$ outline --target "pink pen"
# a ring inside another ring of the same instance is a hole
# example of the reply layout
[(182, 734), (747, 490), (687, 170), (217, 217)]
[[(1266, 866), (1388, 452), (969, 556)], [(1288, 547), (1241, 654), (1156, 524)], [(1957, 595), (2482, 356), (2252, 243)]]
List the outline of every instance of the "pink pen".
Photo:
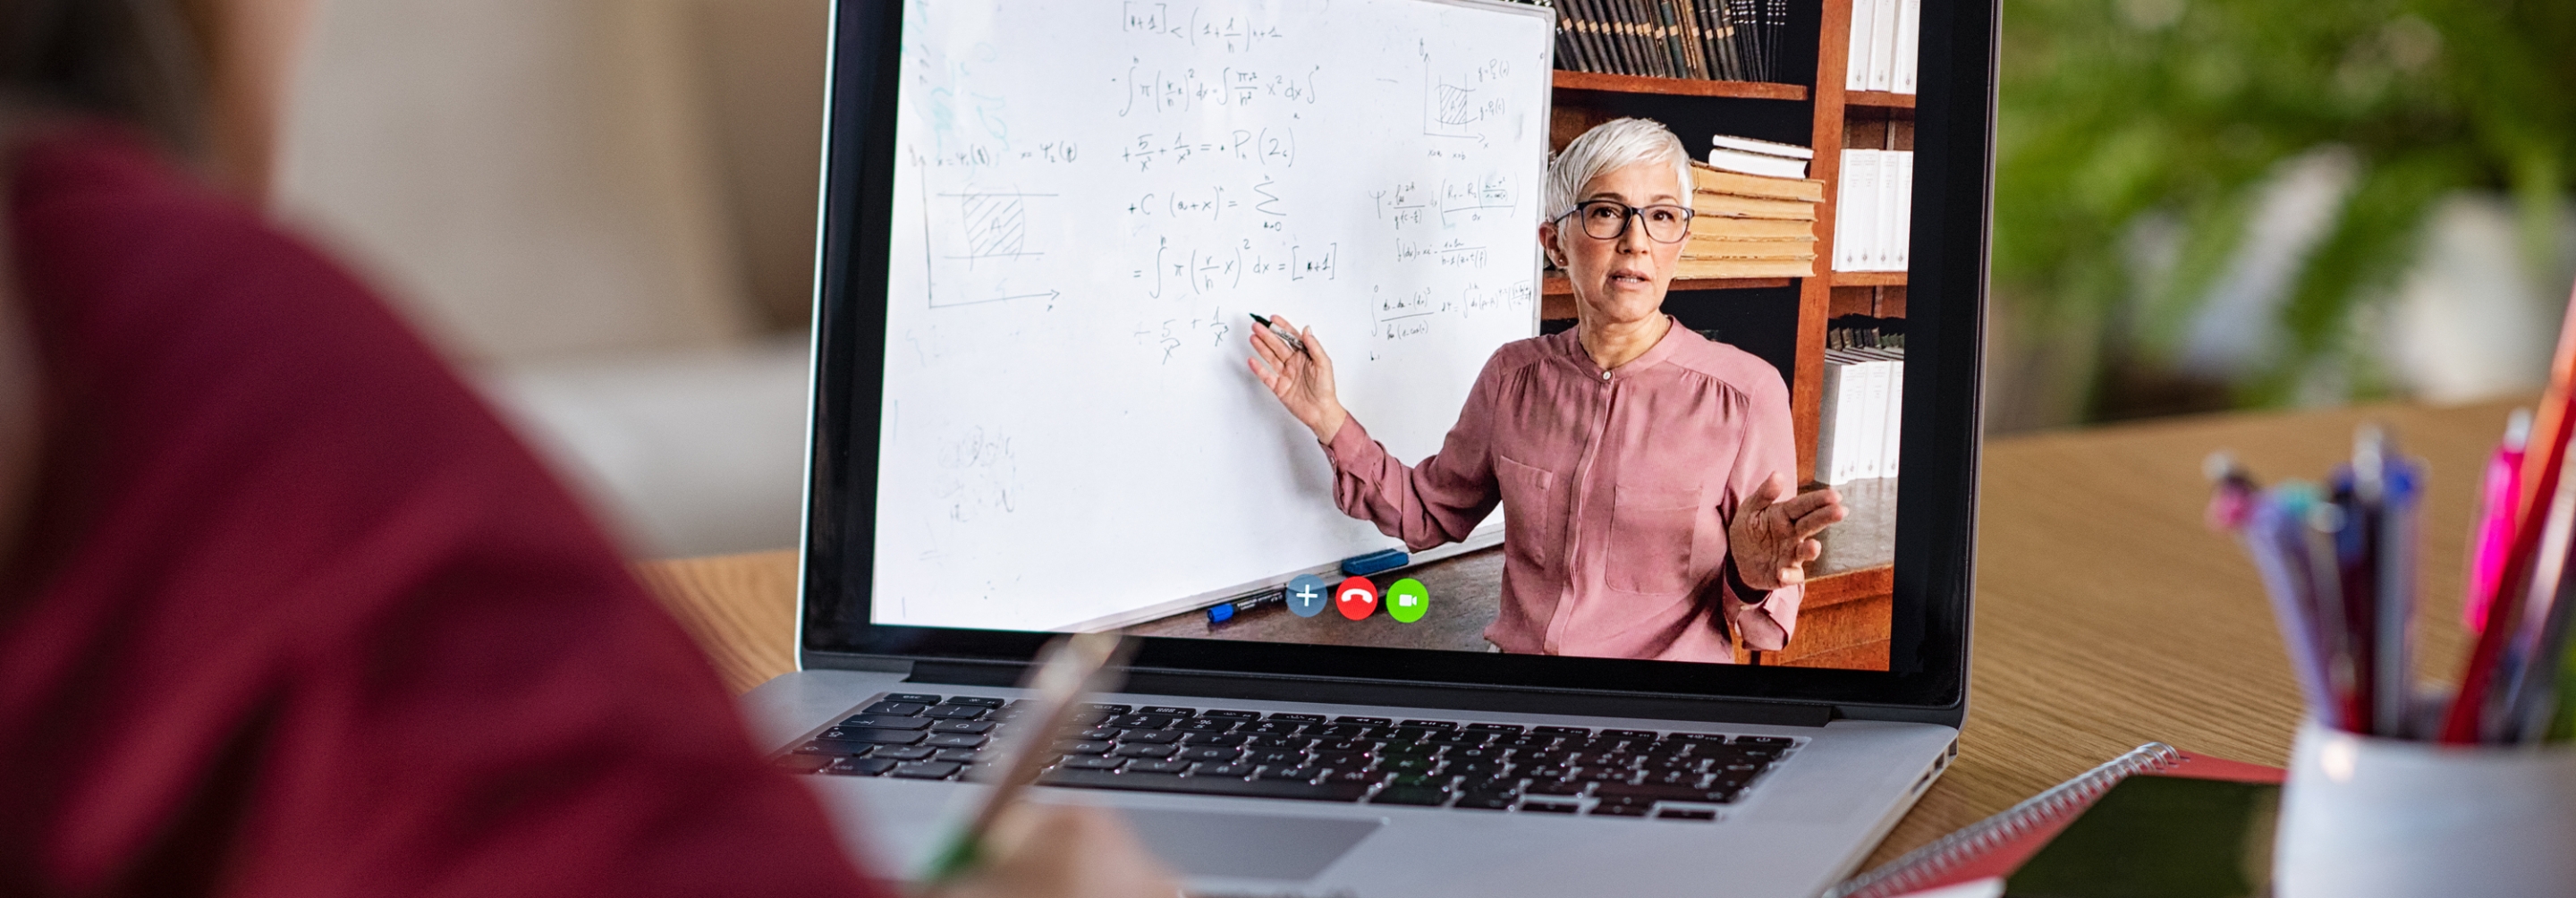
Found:
[(2464, 620), (2471, 632), (2483, 632), (2495, 589), (2513, 542), (2521, 489), (2521, 470), (2533, 419), (2529, 409), (2516, 409), (2510, 417), (2504, 439), (2490, 463), (2483, 484), (2480, 509), (2471, 535), (2469, 565), (2470, 580), (2464, 606)]

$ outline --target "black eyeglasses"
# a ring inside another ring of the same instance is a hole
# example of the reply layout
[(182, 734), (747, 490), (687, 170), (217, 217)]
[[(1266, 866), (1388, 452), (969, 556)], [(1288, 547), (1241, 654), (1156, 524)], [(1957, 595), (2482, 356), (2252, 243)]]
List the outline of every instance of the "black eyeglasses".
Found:
[(1610, 200), (1594, 200), (1581, 203), (1571, 210), (1556, 217), (1559, 222), (1570, 216), (1579, 218), (1583, 233), (1595, 239), (1614, 240), (1624, 236), (1632, 220), (1642, 221), (1647, 236), (1653, 241), (1668, 244), (1681, 242), (1688, 237), (1688, 225), (1696, 213), (1687, 207), (1665, 204), (1637, 207)]

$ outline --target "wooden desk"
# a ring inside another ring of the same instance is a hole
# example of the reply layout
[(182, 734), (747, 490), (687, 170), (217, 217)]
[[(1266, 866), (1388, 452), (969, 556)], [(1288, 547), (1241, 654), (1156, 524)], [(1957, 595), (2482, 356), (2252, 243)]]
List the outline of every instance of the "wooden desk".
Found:
[[(2204, 417), (1993, 441), (1986, 454), (1971, 703), (1960, 759), (1875, 853), (1872, 865), (2008, 806), (2146, 740), (2266, 765), (2286, 762), (2299, 702), (2253, 570), (2228, 541), (2203, 530), (2201, 460), (2212, 449), (2229, 448), (2265, 478), (2317, 477), (2349, 451), (2351, 428), (2373, 418), (2394, 426), (2404, 448), (2429, 462), (2431, 491), (2424, 531), (2422, 669), (2447, 677), (2466, 655), (2468, 639), (2459, 626), (2460, 547), (2467, 529), (2475, 484), (2509, 404), (2446, 409), (2403, 407)], [(643, 564), (638, 570), (709, 649), (726, 682), (741, 691), (792, 668), (793, 552)]]

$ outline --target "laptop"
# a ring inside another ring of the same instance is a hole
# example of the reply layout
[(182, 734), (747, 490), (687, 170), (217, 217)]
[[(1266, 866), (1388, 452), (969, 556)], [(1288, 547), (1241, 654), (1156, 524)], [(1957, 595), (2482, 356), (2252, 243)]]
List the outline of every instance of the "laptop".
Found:
[[(1967, 696), (1996, 9), (1991, 1), (1923, 5), (1918, 95), (1855, 94), (1845, 115), (1876, 148), (1911, 148), (1910, 258), (1901, 275), (1818, 272), (1857, 287), (1755, 281), (1671, 294), (1675, 350), (1601, 376), (1600, 397), (1709, 377), (1786, 384), (1802, 479), (1834, 478), (1853, 517), (1826, 530), (1803, 591), (1756, 593), (1703, 549), (1724, 529), (1718, 482), (1638, 484), (1584, 454), (1554, 471), (1462, 437), (1470, 403), (1507, 418), (1490, 365), (1584, 365), (1535, 246), (1550, 132), (1583, 113), (1551, 107), (1558, 28), (1547, 5), (1467, 0), (1242, 0), (938, 3), (837, 0), (834, 21), (797, 671), (743, 697), (763, 749), (811, 785), (873, 869), (899, 878), (921, 868), (1019, 716), (1028, 662), (1057, 633), (1115, 630), (1140, 640), (1118, 693), (1096, 696), (1030, 800), (1112, 807), (1197, 895), (1817, 895), (1849, 876), (1954, 757)], [(1815, 111), (1804, 89), (1708, 100), (1598, 92), (1599, 109), (1664, 118), (1693, 151), (1810, 143)], [(1258, 379), (1251, 313), (1284, 315), (1331, 357), (1356, 438), (1324, 445)], [(1601, 418), (1551, 418), (1569, 441), (1632, 427), (1628, 453), (1664, 451), (1698, 431), (1659, 400), (1591, 405)], [(1786, 71), (1808, 70), (1845, 3), (1793, 0), (1780, 19)], [(1440, 484), (1406, 486), (1439, 453), (1451, 454)]]

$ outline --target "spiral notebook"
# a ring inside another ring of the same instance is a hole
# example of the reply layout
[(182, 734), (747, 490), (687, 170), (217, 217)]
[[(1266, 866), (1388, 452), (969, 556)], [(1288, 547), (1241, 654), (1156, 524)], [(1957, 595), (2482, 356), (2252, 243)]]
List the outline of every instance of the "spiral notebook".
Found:
[(1888, 898), (2013, 873), (2121, 780), (2137, 774), (2278, 784), (2285, 778), (2283, 769), (2192, 754), (2161, 743), (2151, 742), (2000, 813), (1926, 845), (1852, 879), (1825, 893), (1824, 898)]

